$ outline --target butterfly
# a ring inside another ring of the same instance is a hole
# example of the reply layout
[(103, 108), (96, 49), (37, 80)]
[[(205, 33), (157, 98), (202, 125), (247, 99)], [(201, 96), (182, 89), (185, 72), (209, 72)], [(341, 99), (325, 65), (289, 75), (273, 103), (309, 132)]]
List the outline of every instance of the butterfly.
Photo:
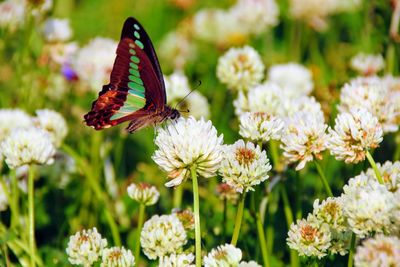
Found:
[(104, 85), (97, 99), (92, 104), (92, 108), (84, 117), (86, 124), (97, 130), (108, 128), (127, 121), (131, 121), (126, 129), (131, 133), (148, 126), (154, 126), (168, 119), (176, 119), (180, 117), (179, 111), (166, 105), (166, 94), (165, 85), (162, 72), (154, 48), (148, 35), (145, 31), (140, 23), (133, 17), (128, 17), (124, 23), (119, 44), (116, 53), (116, 57), (110, 77), (110, 84)]

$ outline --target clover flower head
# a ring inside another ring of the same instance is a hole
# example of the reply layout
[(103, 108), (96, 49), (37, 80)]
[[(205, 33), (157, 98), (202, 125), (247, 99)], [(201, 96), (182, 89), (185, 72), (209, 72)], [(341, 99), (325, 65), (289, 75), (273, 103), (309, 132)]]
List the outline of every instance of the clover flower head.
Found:
[(67, 124), (63, 116), (59, 113), (55, 111), (47, 109), (36, 110), (37, 118), (36, 116), (35, 120), (38, 126), (49, 133), (51, 137), (52, 142), (56, 147), (60, 146), (63, 140), (66, 136), (68, 131)]
[(354, 56), (351, 60), (350, 64), (351, 68), (358, 72), (360, 74), (365, 76), (372, 75), (376, 74), (377, 73), (384, 68), (385, 64), (383, 57), (379, 54), (375, 55), (371, 54), (359, 53), (358, 54)]
[(127, 191), (129, 196), (134, 200), (138, 202), (147, 206), (154, 205), (158, 200), (160, 195), (156, 187), (145, 183), (141, 183), (137, 184), (133, 183), (128, 186)]
[(25, 112), (19, 109), (0, 109), (0, 142), (9, 135), (11, 131), (17, 128), (29, 128), (33, 126), (33, 118), (30, 116)]
[(187, 253), (183, 253), (181, 254), (172, 254), (168, 256), (164, 256), (160, 258), (160, 260), (159, 267), (193, 267), (196, 265), (192, 264), (195, 258), (193, 254), (191, 253), (185, 254)]
[(271, 139), (278, 140), (281, 138), (282, 132), (284, 128), (284, 121), (278, 117), (272, 116), (265, 112), (247, 112), (239, 117), (240, 124), (240, 128), (239, 133), (242, 137), (256, 142), (260, 141), (263, 142), (267, 142)]
[(135, 259), (132, 253), (129, 249), (125, 249), (124, 247), (112, 247), (110, 248), (106, 248), (103, 250), (101, 267), (133, 267), (135, 264)]
[(395, 236), (391, 236), (377, 235), (364, 241), (363, 241), (362, 245), (357, 247), (356, 253), (354, 257), (355, 265), (356, 267), (371, 266), (398, 266), (400, 259), (400, 239)]
[(211, 250), (211, 251), (208, 255), (204, 257), (203, 262), (205, 267), (209, 267), (230, 266), (238, 266), (240, 261), (241, 261), (242, 255), (242, 254), (241, 250), (230, 244), (225, 244)]
[(69, 20), (65, 19), (50, 18), (45, 21), (45, 23), (43, 29), (43, 34), (47, 42), (64, 42), (71, 38), (72, 34), (72, 31), (70, 27)]

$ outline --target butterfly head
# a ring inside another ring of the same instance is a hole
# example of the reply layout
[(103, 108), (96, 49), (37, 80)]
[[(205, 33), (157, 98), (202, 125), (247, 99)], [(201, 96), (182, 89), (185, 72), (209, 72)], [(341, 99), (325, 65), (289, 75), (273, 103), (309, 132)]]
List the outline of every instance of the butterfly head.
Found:
[(178, 119), (181, 115), (179, 111), (177, 109), (171, 108), (169, 114), (168, 113), (168, 118), (172, 120)]

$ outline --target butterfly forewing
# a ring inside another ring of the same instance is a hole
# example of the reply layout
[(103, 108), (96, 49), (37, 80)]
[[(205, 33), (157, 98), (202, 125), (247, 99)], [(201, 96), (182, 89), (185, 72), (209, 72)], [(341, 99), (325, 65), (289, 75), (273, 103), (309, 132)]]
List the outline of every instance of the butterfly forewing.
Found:
[(147, 34), (139, 23), (133, 18), (128, 18), (125, 22), (123, 28), (120, 41), (117, 48), (116, 57), (110, 79), (110, 84), (104, 86), (97, 100), (93, 102), (91, 111), (85, 115), (85, 120), (88, 125), (92, 126), (96, 129), (100, 129), (112, 126), (128, 120), (137, 120), (137, 128), (141, 128), (146, 122), (146, 117), (150, 115), (156, 110), (163, 109), (166, 103), (165, 87), (162, 74), (155, 51)]

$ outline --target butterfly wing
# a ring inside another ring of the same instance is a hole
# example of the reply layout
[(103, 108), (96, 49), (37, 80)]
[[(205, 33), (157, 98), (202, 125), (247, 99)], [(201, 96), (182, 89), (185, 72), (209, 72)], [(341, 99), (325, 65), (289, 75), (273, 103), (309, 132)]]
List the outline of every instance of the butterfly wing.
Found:
[(136, 130), (152, 123), (148, 121), (157, 110), (162, 110), (166, 103), (166, 97), (164, 81), (157, 57), (152, 44), (147, 34), (138, 21), (130, 17), (125, 21), (116, 54), (117, 54), (111, 74), (110, 79), (110, 84), (104, 86), (97, 100), (93, 102), (91, 111), (84, 116), (87, 125), (94, 127), (97, 130), (110, 127), (128, 120), (136, 121), (134, 130)]

